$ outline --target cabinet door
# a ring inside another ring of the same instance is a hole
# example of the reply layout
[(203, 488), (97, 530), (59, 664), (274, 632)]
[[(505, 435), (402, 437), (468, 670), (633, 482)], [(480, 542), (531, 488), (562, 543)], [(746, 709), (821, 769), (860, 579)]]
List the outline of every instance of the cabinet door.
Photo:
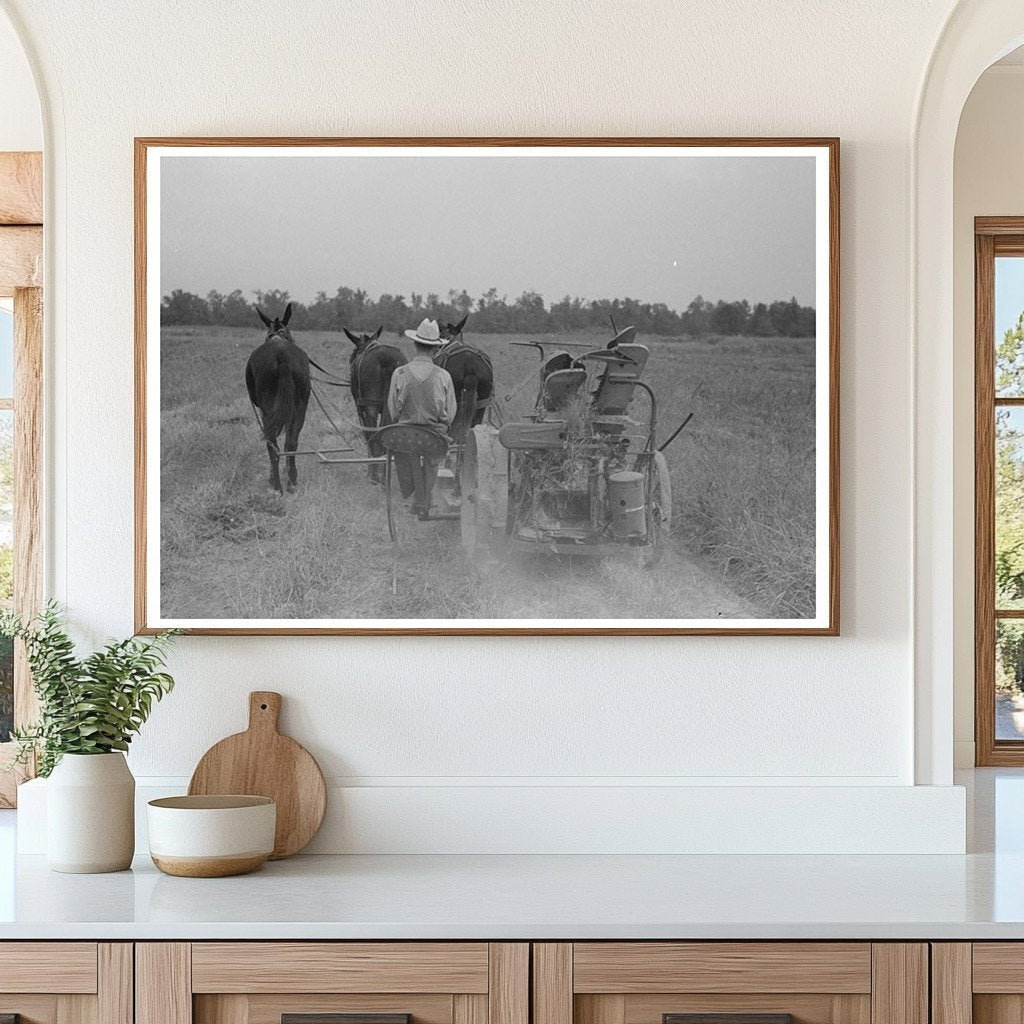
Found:
[(0, 942), (0, 1019), (7, 1024), (132, 1024), (132, 945), (126, 943), (53, 942)]
[(932, 946), (933, 980), (933, 1013), (935, 1024), (1018, 1024), (1024, 1020), (1024, 942), (977, 942), (972, 943), (937, 943)]
[(534, 946), (534, 1024), (928, 1024), (928, 952), (925, 944), (738, 942), (613, 942), (605, 943), (540, 943)]
[(528, 1024), (529, 946), (522, 943), (405, 942), (401, 943), (141, 943), (136, 948), (137, 1024)]

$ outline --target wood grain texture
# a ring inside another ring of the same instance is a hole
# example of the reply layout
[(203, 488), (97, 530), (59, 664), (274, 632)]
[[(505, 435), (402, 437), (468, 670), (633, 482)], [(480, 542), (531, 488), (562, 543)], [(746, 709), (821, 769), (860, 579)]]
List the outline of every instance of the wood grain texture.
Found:
[(998, 236), (1003, 235), (1024, 235), (1024, 218), (1017, 216), (977, 216), (975, 220), (975, 231), (976, 235)]
[(135, 141), (135, 617), (137, 634), (150, 635), (160, 631), (150, 620), (152, 610), (147, 607), (146, 574), (147, 523), (146, 518), (146, 367), (148, 356), (146, 325), (146, 238), (147, 152), (164, 147), (307, 147), (391, 147), (396, 146), (495, 147), (747, 147), (751, 148), (802, 147), (827, 149), (829, 156), (829, 237), (828, 270), (829, 294), (829, 384), (828, 393), (829, 509), (828, 522), (829, 562), (828, 624), (820, 627), (682, 628), (646, 627), (559, 627), (524, 630), (472, 627), (336, 628), (302, 625), (256, 629), (249, 627), (205, 627), (191, 631), (207, 635), (359, 635), (363, 636), (432, 635), (464, 636), (495, 635), (612, 636), (616, 635), (821, 636), (840, 635), (840, 377), (840, 139), (833, 137), (722, 138), (718, 137), (390, 137), (386, 138), (226, 137), (137, 137)]
[(972, 944), (965, 943), (932, 943), (931, 948), (931, 1024), (972, 1024)]
[(871, 991), (871, 949), (867, 943), (713, 943), (576, 943), (574, 949), (574, 991), (581, 993), (705, 992), (766, 993), (788, 992), (867, 993)]
[(973, 1024), (1024, 1024), (1024, 996), (1011, 994), (976, 994), (972, 1000)]
[(528, 943), (499, 942), (489, 944), (489, 967), (488, 1014), (489, 1024), (530, 1024), (530, 949)]
[(151, 858), (156, 868), (169, 875), (194, 878), (214, 878), (231, 877), (250, 873), (263, 865), (269, 858), (264, 854), (246, 857), (210, 857), (204, 858), (166, 857), (151, 853)]
[[(251, 1018), (251, 1009), (248, 995), (242, 994), (194, 996), (193, 1001), (193, 1024), (248, 1024)], [(273, 1017), (273, 1024), (280, 1024), (282, 1009), (279, 1005)]]
[[(197, 1017), (196, 1024), (281, 1024), (282, 1014), (312, 1014), (325, 1015), (333, 1013), (358, 1014), (390, 1013), (395, 1014), (412, 1014), (414, 1024), (453, 1024), (453, 998), (451, 994), (365, 993), (339, 994), (276, 994), (228, 995), (204, 995), (196, 997), (197, 1016), (201, 1008), (224, 1001), (238, 1000), (244, 1003), (246, 1011), (244, 1016), (231, 1020), (217, 1019), (203, 1011), (202, 1020)], [(486, 1013), (486, 995), (481, 995), (454, 997), (474, 1000), (483, 1000)], [(485, 1018), (476, 1024), (488, 1024)]]
[(696, 993), (661, 993), (625, 996), (625, 1024), (662, 1024), (663, 1015), (682, 1012), (710, 1015), (731, 1014), (760, 1014), (791, 1015), (801, 1024), (870, 1024), (871, 997), (867, 994), (849, 994), (843, 995), (798, 993), (718, 994)]
[(0, 948), (0, 993), (36, 993), (95, 994), (97, 990), (97, 944), (93, 942), (4, 942)]
[[(488, 1024), (488, 998), (486, 994), (469, 994), (459, 993), (452, 996), (452, 1024)], [(423, 1018), (417, 1013), (417, 1024)]]
[(972, 987), (974, 993), (1001, 993), (1024, 994), (1024, 943), (1010, 942), (979, 942), (973, 944), (972, 967)]
[[(148, 349), (146, 296), (147, 280), (147, 222), (146, 147), (136, 138), (134, 149), (134, 304), (134, 466), (134, 575), (135, 579), (134, 608), (135, 630), (137, 634), (158, 632), (158, 628), (149, 626), (147, 602), (147, 484), (146, 475), (147, 441), (146, 406)], [(158, 396), (153, 396), (154, 402), (159, 402)]]
[(189, 943), (175, 942), (164, 943), (142, 942), (135, 945), (135, 1024), (192, 1024), (191, 947)]
[(281, 694), (266, 691), (256, 691), (249, 694), (249, 722), (247, 730), (222, 739), (201, 758), (192, 777), (188, 791), (190, 795), (241, 794), (264, 796), (275, 800), (277, 814), (273, 860), (293, 855), (309, 844), (321, 826), (326, 808), (326, 786), (321, 770), (312, 755), (296, 741), (279, 733), (278, 725), (282, 702)]
[(929, 1024), (929, 949), (925, 943), (873, 943), (872, 948), (872, 994), (871, 1017), (872, 1024)]
[(35, 226), (0, 226), (0, 296), (11, 297), (18, 288), (38, 288), (43, 286), (43, 228)]
[(976, 764), (991, 765), (995, 747), (995, 720), (994, 517), (995, 432), (994, 427), (994, 261), (992, 236), (978, 234), (975, 240), (975, 728)]
[(96, 1018), (99, 1024), (134, 1024), (134, 944), (123, 942), (119, 943), (99, 943), (97, 949), (98, 974)]
[(43, 221), (43, 161), (41, 152), (25, 151), (19, 152), (0, 152), (0, 225), (41, 225)]
[(61, 994), (56, 1001), (56, 1024), (98, 1024), (97, 1013), (97, 1000), (96, 996), (68, 995)]
[(192, 986), (195, 993), (357, 993), (361, 992), (418, 993), (488, 992), (488, 951), (486, 943), (419, 942), (397, 943), (220, 943), (194, 943), (192, 949)]
[[(15, 608), (23, 618), (31, 618), (41, 609), (43, 582), (42, 493), (42, 427), (43, 311), (41, 289), (17, 287), (14, 291), (14, 342), (13, 346), (14, 394), (12, 402), (0, 400), (0, 407), (19, 407), (14, 422), (13, 454), (14, 460), (14, 564), (13, 599)], [(14, 725), (23, 726), (37, 719), (39, 708), (22, 642), (18, 640), (15, 647), (14, 683)], [(34, 775), (34, 759), (8, 772), (0, 772), (0, 807), (16, 807), (17, 785)], [(0, 744), (0, 763), (9, 765), (16, 753), (15, 744)]]
[(573, 1001), (574, 1005), (575, 1024), (625, 1024), (625, 997), (621, 995), (609, 994), (605, 995), (585, 994), (576, 994)]
[(535, 943), (532, 948), (533, 964), (532, 986), (533, 1006), (532, 1024), (573, 1024), (573, 948), (571, 943)]
[[(43, 602), (43, 547), (42, 524), (43, 489), (42, 455), (43, 435), (43, 315), (42, 292), (37, 288), (18, 288), (14, 295), (14, 398), (15, 406), (13, 448), (14, 483), (14, 608), (23, 619), (30, 619), (40, 612)], [(37, 720), (39, 705), (33, 686), (23, 644), (19, 641), (16, 646), (15, 677), (15, 723), (22, 725)]]

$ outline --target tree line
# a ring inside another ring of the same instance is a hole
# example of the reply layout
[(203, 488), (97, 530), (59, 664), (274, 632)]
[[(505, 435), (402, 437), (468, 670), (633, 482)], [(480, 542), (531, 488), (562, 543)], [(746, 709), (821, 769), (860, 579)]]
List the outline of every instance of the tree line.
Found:
[(388, 331), (399, 332), (427, 318), (456, 322), (468, 313), (472, 318), (469, 330), (480, 333), (539, 334), (611, 327), (636, 326), (641, 333), (666, 336), (744, 335), (762, 337), (814, 337), (816, 330), (815, 308), (800, 305), (795, 298), (751, 305), (747, 300), (713, 302), (698, 295), (684, 310), (673, 310), (665, 303), (645, 303), (631, 298), (590, 300), (568, 296), (547, 305), (540, 294), (529, 291), (512, 300), (492, 288), (479, 297), (452, 290), (443, 298), (436, 293), (401, 295), (383, 294), (374, 300), (365, 290), (340, 287), (332, 297), (319, 291), (311, 303), (295, 302), (286, 290), (258, 291), (253, 303), (238, 289), (226, 295), (212, 290), (204, 297), (178, 289), (162, 298), (161, 323), (167, 325), (255, 326), (257, 304), (270, 315), (278, 314), (290, 300), (293, 304), (292, 329), (336, 331), (346, 328), (371, 330), (382, 325)]

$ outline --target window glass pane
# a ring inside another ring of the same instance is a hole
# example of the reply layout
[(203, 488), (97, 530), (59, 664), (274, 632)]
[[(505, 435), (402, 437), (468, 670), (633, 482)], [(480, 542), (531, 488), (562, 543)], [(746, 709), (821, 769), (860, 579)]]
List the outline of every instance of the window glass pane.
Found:
[(1018, 407), (996, 408), (995, 438), (995, 609), (1024, 609), (1024, 408)]
[[(0, 410), (0, 606), (9, 607), (13, 599), (13, 413), (9, 410)], [(13, 644), (9, 641), (0, 638), (0, 742), (7, 742), (13, 723)]]
[(997, 397), (1024, 397), (1024, 257), (996, 257), (995, 262), (995, 384)]
[(1016, 619), (996, 620), (996, 693), (995, 698), (996, 740), (1024, 740), (1024, 622)]
[(13, 313), (8, 309), (0, 305), (0, 397), (13, 398)]

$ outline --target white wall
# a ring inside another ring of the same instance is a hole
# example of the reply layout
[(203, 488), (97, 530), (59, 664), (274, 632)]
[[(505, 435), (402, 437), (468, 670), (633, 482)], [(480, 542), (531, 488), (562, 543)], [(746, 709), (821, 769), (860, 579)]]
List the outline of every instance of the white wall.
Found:
[(42, 149), (42, 127), (37, 90), (23, 46), (10, 23), (0, 16), (0, 151), (37, 151)]
[[(173, 667), (180, 686), (134, 748), (131, 765), (139, 775), (179, 780), (211, 741), (240, 726), (248, 688), (282, 689), (289, 701), (284, 726), (307, 741), (332, 779), (383, 792), (405, 786), (428, 802), (437, 789), (457, 802), (460, 787), (514, 782), (527, 787), (632, 782), (683, 785), (909, 786), (913, 781), (914, 700), (912, 650), (908, 157), (916, 90), (948, 4), (943, 0), (833, 4), (720, 0), (700, 10), (664, 0), (546, 4), (397, 3), (249, 2), (153, 4), (7, 1), (43, 69), (55, 134), (48, 191), (53, 551), (52, 588), (90, 639), (132, 627), (132, 136), (139, 135), (551, 134), (838, 135), (843, 139), (842, 359), (843, 637), (836, 639), (497, 639), (193, 638), (181, 640)], [(944, 805), (955, 833), (956, 801)]]
[(980, 77), (965, 105), (957, 137), (954, 168), (955, 207), (954, 238), (955, 251), (954, 314), (954, 494), (955, 506), (954, 677), (955, 741), (958, 767), (974, 765), (974, 480), (974, 217), (985, 215), (1024, 215), (1024, 181), (1020, 175), (1024, 162), (1024, 65), (992, 67)]

